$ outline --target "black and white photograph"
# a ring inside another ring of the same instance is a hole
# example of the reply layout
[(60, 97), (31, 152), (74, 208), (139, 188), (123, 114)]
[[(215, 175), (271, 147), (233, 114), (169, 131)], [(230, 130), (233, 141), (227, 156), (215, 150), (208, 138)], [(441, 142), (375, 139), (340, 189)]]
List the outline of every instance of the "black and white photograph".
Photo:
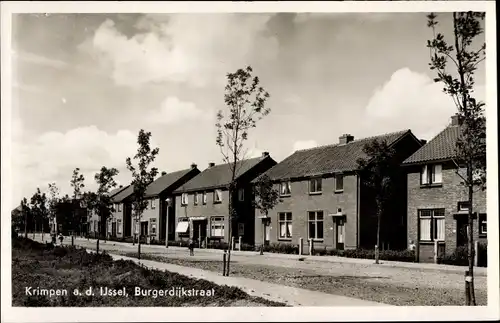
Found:
[(18, 2), (2, 2), (2, 322), (151, 321), (254, 321), (490, 320), (500, 319), (497, 103), (495, 1), (170, 2)]

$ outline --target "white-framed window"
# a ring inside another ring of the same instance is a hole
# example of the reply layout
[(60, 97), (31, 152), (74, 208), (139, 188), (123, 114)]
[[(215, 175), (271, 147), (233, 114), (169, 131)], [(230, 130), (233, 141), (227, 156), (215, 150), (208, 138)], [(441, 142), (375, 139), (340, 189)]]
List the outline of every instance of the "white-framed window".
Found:
[(421, 169), (421, 185), (441, 184), (442, 182), (442, 165), (440, 164), (434, 164), (430, 165), (423, 165)]
[(121, 219), (117, 219), (117, 233), (120, 234), (122, 233), (122, 221)]
[(316, 178), (314, 178), (310, 179), (309, 184), (309, 193), (312, 194), (317, 194), (322, 192), (322, 178), (320, 177)]
[(157, 226), (156, 222), (156, 218), (150, 218), (150, 227), (151, 225), (150, 234), (152, 235), (156, 235), (156, 230)]
[(308, 229), (309, 235), (308, 237), (316, 240), (322, 240), (324, 234), (323, 211), (311, 211), (309, 212), (308, 213)]
[(203, 192), (202, 195), (202, 203), (205, 204), (207, 203), (207, 192)]
[(441, 241), (445, 241), (445, 209), (422, 209), (418, 210), (419, 216), (420, 237), (420, 241), (434, 241), (436, 240)]
[(188, 193), (182, 193), (181, 198), (181, 204), (184, 205), (188, 205)]
[(193, 202), (195, 206), (196, 205), (198, 204), (199, 195), (198, 193), (194, 193), (194, 198)]
[(458, 208), (457, 206), (458, 211), (468, 211), (470, 206), (470, 203), (467, 201), (461, 201), (463, 202), (458, 202)]
[(239, 188), (238, 191), (238, 200), (240, 201), (244, 201), (245, 196), (245, 192), (244, 188)]
[(483, 236), (486, 235), (487, 235), (487, 223), (486, 214), (479, 214), (479, 234)]
[(214, 203), (220, 203), (222, 200), (222, 191), (220, 189), (216, 189), (215, 191), (214, 189)]
[(154, 209), (156, 208), (156, 199), (152, 199), (151, 202), (151, 208)]
[(283, 196), (290, 196), (291, 194), (291, 183), (290, 181), (287, 181), (280, 183), (280, 195)]
[(338, 192), (342, 192), (344, 189), (344, 175), (342, 174), (336, 174), (334, 180), (335, 178), (335, 191)]
[(123, 204), (119, 203), (117, 205), (118, 212), (121, 212), (122, 210), (122, 205)]
[(292, 213), (290, 212), (285, 212), (281, 213), (278, 213), (279, 236), (279, 239), (291, 239), (292, 237)]
[(212, 216), (210, 226), (211, 224), (211, 237), (224, 237), (224, 217), (213, 217)]

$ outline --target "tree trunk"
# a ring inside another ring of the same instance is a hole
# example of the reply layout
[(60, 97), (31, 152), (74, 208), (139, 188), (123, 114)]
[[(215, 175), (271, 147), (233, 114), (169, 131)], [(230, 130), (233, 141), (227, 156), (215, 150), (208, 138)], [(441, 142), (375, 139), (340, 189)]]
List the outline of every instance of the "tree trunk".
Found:
[(35, 240), (36, 228), (36, 220), (34, 220), (34, 227), (33, 236), (33, 240)]
[(139, 215), (139, 219), (138, 224), (139, 224), (138, 237), (138, 258), (140, 261), (141, 257), (140, 259), (141, 253), (141, 224), (140, 217)]
[(475, 249), (474, 251), (473, 232), (473, 208), (472, 210), (473, 202), (473, 180), (471, 163), (469, 163), (467, 171), (468, 191), (469, 210), (468, 211), (468, 225), (469, 229), (468, 236), (468, 251), (469, 273), (471, 280), (469, 286), (470, 300), (471, 304), (466, 304), (469, 305), (476, 306), (475, 294), (474, 289), (474, 276), (473, 272), (474, 266), (474, 255)]
[(381, 216), (382, 210), (381, 206), (381, 202), (379, 201), (377, 201), (377, 230), (376, 243), (375, 262), (377, 264), (379, 264), (380, 242), (380, 236)]
[(228, 253), (226, 265), (226, 276), (229, 276), (230, 264), (231, 253), (232, 245), (232, 223), (234, 212), (232, 195), (233, 189), (232, 190), (233, 185), (231, 184), (229, 191), (229, 210), (228, 227), (229, 225), (228, 236), (229, 241), (228, 248)]
[(42, 242), (46, 242), (44, 240), (44, 221), (42, 218), (42, 223), (41, 228), (42, 234), (41, 238), (42, 236)]
[(26, 228), (24, 228), (25, 234), (25, 238), (28, 238), (27, 227), (27, 213), (25, 210), (25, 219), (24, 223), (25, 221), (24, 225), (25, 223), (24, 227)]

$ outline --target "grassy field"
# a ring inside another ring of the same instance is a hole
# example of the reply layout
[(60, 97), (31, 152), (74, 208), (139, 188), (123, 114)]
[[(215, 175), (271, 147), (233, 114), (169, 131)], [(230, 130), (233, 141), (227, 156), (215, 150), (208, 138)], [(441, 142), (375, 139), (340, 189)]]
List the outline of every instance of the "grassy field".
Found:
[[(280, 284), (288, 286), (302, 288), (331, 294), (356, 298), (393, 305), (408, 306), (439, 306), (464, 305), (464, 294), (463, 289), (445, 288), (437, 286), (431, 287), (412, 287), (395, 284), (382, 277), (365, 277), (357, 275), (337, 275), (329, 274), (319, 275), (314, 271), (301, 268), (288, 267), (286, 268), (269, 265), (260, 265), (232, 262), (231, 267), (232, 275)], [(142, 254), (141, 258), (218, 272), (222, 271), (222, 265), (220, 261), (179, 259), (156, 255)], [(486, 290), (476, 288), (476, 299), (479, 305), (487, 305), (487, 295)], [(137, 253), (122, 253), (129, 257), (137, 257)]]
[[(145, 269), (130, 261), (114, 261), (108, 254), (89, 253), (82, 249), (67, 247), (54, 247), (22, 238), (14, 238), (12, 242), (12, 305), (30, 307), (61, 306), (83, 307), (110, 306), (122, 307), (127, 306), (172, 306), (176, 307), (185, 306), (284, 306), (284, 305), (248, 295), (240, 289), (234, 287), (220, 286), (205, 280), (191, 278), (175, 273)], [(53, 291), (54, 295), (38, 295), (41, 290)], [(166, 291), (166, 296), (160, 295), (156, 297), (154, 292), (149, 291)], [(114, 291), (117, 295), (102, 295), (101, 291)], [(137, 288), (148, 294), (136, 296), (135, 292)], [(168, 295), (172, 288), (176, 291), (176, 296)], [(78, 290), (77, 295), (73, 294), (76, 288)], [(185, 294), (179, 289), (184, 287)], [(198, 293), (190, 295), (185, 293)]]

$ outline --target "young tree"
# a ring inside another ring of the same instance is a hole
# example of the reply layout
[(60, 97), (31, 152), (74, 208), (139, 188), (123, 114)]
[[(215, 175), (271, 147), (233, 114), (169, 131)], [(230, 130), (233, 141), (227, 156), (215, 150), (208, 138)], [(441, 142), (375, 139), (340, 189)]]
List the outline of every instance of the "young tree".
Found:
[(113, 205), (109, 193), (117, 184), (114, 178), (119, 172), (116, 168), (106, 168), (104, 165), (99, 172), (95, 174), (94, 178), (98, 185), (97, 192), (85, 192), (83, 195), (83, 200), (86, 208), (97, 215), (102, 224), (98, 226), (97, 243), (97, 252), (99, 252), (99, 243), (101, 227), (105, 230), (104, 234), (106, 240), (107, 236), (107, 232), (106, 227), (113, 210)]
[(42, 242), (44, 237), (44, 224), (48, 217), (49, 213), (47, 206), (48, 205), (47, 200), (46, 194), (41, 192), (39, 187), (36, 192), (31, 199), (31, 211), (33, 215), (34, 221), (34, 229), (33, 238), (35, 238), (35, 234), (37, 227), (37, 222), (41, 222)]
[(49, 188), (49, 195), (48, 202), (49, 210), (49, 214), (52, 224), (51, 233), (53, 234), (57, 234), (57, 221), (56, 217), (57, 211), (57, 206), (59, 202), (59, 190), (56, 185), (56, 183), (50, 183), (48, 184)]
[(254, 192), (255, 198), (253, 202), (255, 208), (259, 210), (261, 214), (267, 218), (262, 220), (262, 233), (263, 237), (262, 244), (260, 250), (260, 254), (263, 255), (263, 250), (265, 242), (265, 220), (267, 220), (269, 211), (273, 209), (278, 203), (282, 201), (279, 196), (279, 191), (273, 188), (273, 184), (270, 178), (265, 174), (258, 178), (258, 180), (255, 184), (254, 188)]
[[(233, 234), (233, 221), (237, 216), (235, 208), (233, 204), (234, 200), (233, 194), (236, 190), (236, 181), (238, 169), (241, 165), (245, 157), (245, 152), (243, 148), (245, 142), (248, 138), (248, 134), (251, 129), (256, 127), (256, 122), (270, 113), (270, 108), (265, 107), (265, 103), (270, 95), (263, 87), (259, 86), (260, 81), (257, 76), (252, 76), (253, 69), (249, 66), (244, 69), (238, 69), (236, 72), (227, 74), (227, 84), (225, 88), (224, 100), (227, 110), (225, 114), (221, 109), (217, 114), (217, 120), (216, 127), (217, 131), (216, 142), (220, 149), (224, 162), (230, 164), (231, 180), (229, 187), (229, 213), (228, 224), (229, 239), (232, 240)], [(228, 247), (228, 253), (226, 275), (229, 275), (230, 260), (231, 252), (231, 242)]]
[[(147, 132), (142, 129), (139, 132), (137, 141), (138, 145), (137, 154), (132, 158), (137, 161), (137, 165), (133, 166), (130, 156), (126, 160), (127, 169), (132, 173), (132, 180), (131, 184), (134, 190), (133, 197), (132, 207), (135, 214), (136, 222), (141, 226), (141, 217), (148, 204), (148, 200), (145, 199), (145, 195), (147, 187), (151, 182), (153, 182), (158, 173), (158, 168), (150, 166), (154, 161), (159, 152), (159, 148), (151, 149), (150, 144), (151, 132)], [(141, 233), (139, 228), (138, 251), (138, 259), (140, 259), (140, 248), (141, 244), (140, 233)]]
[(28, 220), (31, 214), (31, 211), (30, 206), (26, 197), (21, 200), (21, 209), (23, 214), (24, 220), (24, 233), (26, 239), (28, 236), (27, 232)]
[(72, 231), (73, 229), (72, 235), (75, 236), (75, 231), (77, 228), (81, 229), (81, 222), (78, 216), (79, 215), (78, 210), (80, 207), (79, 199), (82, 197), (82, 189), (85, 187), (84, 182), (85, 180), (83, 174), (80, 174), (80, 169), (76, 167), (73, 172), (72, 177), (70, 184), (73, 189), (72, 213), (72, 225), (73, 223)]
[(381, 219), (386, 207), (388, 200), (391, 198), (394, 179), (399, 165), (395, 161), (394, 157), (395, 153), (394, 149), (387, 145), (387, 141), (380, 141), (376, 139), (367, 143), (363, 148), (363, 152), (367, 157), (358, 159), (357, 161), (359, 174), (362, 179), (362, 183), (372, 191), (374, 195), (376, 208), (377, 226), (375, 256), (375, 263), (379, 265), (380, 234), (381, 226)]
[(461, 123), (459, 139), (456, 144), (456, 157), (454, 161), (457, 166), (457, 173), (463, 180), (463, 184), (467, 192), (469, 206), (468, 221), (468, 255), (469, 269), (466, 275), (466, 304), (476, 306), (473, 269), (474, 265), (473, 232), (473, 209), (474, 189), (486, 189), (486, 122), (484, 114), (484, 103), (476, 100), (474, 96), (475, 81), (474, 76), (479, 64), (485, 60), (485, 53), (486, 45), (483, 41), (477, 45), (478, 37), (484, 32), (481, 23), (485, 17), (485, 12), (454, 12), (453, 17), (453, 32), (451, 45), (446, 41), (444, 35), (435, 31), (438, 24), (436, 15), (432, 13), (427, 16), (428, 20), (427, 26), (433, 30), (433, 38), (427, 42), (427, 46), (430, 50), (430, 69), (436, 72), (438, 76), (433, 80), (444, 85), (443, 92), (451, 96), (458, 110), (458, 116)]

